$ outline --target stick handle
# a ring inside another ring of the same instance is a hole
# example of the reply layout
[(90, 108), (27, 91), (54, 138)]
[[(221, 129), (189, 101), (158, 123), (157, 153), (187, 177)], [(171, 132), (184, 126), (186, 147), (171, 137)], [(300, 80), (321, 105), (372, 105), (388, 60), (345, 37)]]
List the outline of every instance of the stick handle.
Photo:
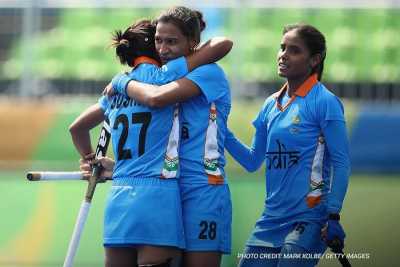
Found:
[(63, 267), (72, 267), (73, 265), (74, 258), (76, 254), (83, 229), (87, 219), (88, 214), (90, 209), (91, 203), (84, 200), (81, 205), (79, 213), (74, 229), (69, 245), (66, 257), (64, 262)]
[(339, 258), (338, 259), (342, 266), (343, 267), (351, 267), (351, 265), (345, 254), (341, 249), (339, 252), (338, 250), (339, 256)]
[(340, 245), (340, 240), (338, 239), (334, 239), (330, 244), (331, 251), (336, 254), (338, 254), (338, 259), (342, 267), (351, 267), (351, 264), (347, 258), (346, 255)]

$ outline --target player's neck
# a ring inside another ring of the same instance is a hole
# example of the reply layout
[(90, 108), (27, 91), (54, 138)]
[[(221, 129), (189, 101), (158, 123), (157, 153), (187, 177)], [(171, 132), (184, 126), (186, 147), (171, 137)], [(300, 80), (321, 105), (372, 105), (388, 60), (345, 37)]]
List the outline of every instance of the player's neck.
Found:
[(294, 93), (295, 93), (297, 89), (301, 87), (301, 85), (309, 78), (307, 77), (302, 77), (298, 79), (293, 79), (287, 80), (287, 93), (290, 98)]

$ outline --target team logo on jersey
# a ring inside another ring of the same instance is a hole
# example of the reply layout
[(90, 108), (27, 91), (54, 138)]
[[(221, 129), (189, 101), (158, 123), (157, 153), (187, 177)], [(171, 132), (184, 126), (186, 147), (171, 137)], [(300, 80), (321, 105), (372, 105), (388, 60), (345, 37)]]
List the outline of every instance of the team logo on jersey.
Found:
[(178, 157), (170, 158), (167, 156), (165, 156), (163, 168), (162, 173), (162, 177), (165, 178), (175, 178), (177, 174), (179, 159), (178, 161)]
[(276, 140), (277, 146), (277, 151), (270, 151), (266, 152), (266, 161), (267, 169), (286, 169), (298, 164), (298, 163), (300, 159), (300, 151), (290, 150), (287, 149), (285, 145), (278, 140)]
[(206, 171), (210, 171), (213, 172), (217, 171), (218, 167), (218, 160), (216, 159), (209, 159), (205, 158), (204, 160), (204, 164)]
[(212, 107), (210, 110), (210, 117), (209, 117), (211, 121), (215, 121), (217, 117), (216, 111), (215, 107)]
[(168, 171), (176, 171), (178, 168), (178, 157), (173, 158), (169, 158), (167, 155), (164, 160), (164, 169)]
[(295, 124), (299, 124), (300, 122), (300, 117), (297, 115), (295, 115), (292, 119), (292, 123)]

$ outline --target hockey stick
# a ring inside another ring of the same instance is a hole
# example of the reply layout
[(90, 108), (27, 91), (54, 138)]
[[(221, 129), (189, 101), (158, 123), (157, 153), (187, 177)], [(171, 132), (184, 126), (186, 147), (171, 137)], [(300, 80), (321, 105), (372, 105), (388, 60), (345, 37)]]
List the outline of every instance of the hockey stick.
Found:
[(341, 242), (339, 239), (333, 239), (328, 245), (333, 253), (337, 254), (338, 258), (339, 261), (342, 266), (343, 267), (351, 267), (351, 265), (345, 254), (342, 249)]
[[(78, 171), (65, 172), (59, 171), (33, 171), (27, 173), (27, 179), (30, 181), (42, 181), (63, 180), (88, 180), (88, 178), (84, 177), (82, 172)], [(107, 180), (112, 180), (112, 178), (108, 177), (104, 179)]]
[[(69, 245), (66, 257), (64, 261), (63, 267), (72, 267), (75, 255), (76, 254), (80, 239), (89, 211), (91, 203), (96, 186), (99, 181), (99, 177), (102, 169), (101, 163), (98, 163), (93, 166), (93, 170), (91, 175), (88, 181), (88, 186), (86, 192), (85, 197), (81, 205), (72, 236)], [(105, 156), (107, 150), (111, 135), (109, 126), (108, 121), (104, 121), (101, 131), (96, 150), (95, 155), (96, 159), (100, 157)]]

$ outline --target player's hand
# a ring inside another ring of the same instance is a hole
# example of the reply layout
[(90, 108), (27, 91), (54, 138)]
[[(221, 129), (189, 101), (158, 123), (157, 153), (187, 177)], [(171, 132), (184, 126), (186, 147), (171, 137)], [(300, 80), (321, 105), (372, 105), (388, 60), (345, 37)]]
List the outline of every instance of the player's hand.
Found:
[(103, 169), (100, 174), (100, 178), (104, 179), (111, 178), (113, 173), (113, 170), (115, 163), (111, 158), (106, 157), (102, 157), (98, 159), (91, 159), (89, 160), (85, 157), (84, 159), (80, 159), (80, 169), (83, 174), (84, 178), (87, 179), (91, 176), (94, 164), (99, 163), (102, 165)]
[(328, 246), (334, 251), (340, 251), (343, 249), (344, 245), (344, 240), (346, 236), (346, 235), (339, 221), (339, 219), (328, 219), (326, 226), (322, 229), (322, 237)]
[(112, 85), (111, 81), (105, 88), (102, 93), (104, 95), (109, 97), (115, 94), (115, 92), (112, 86)]
[(128, 84), (132, 79), (130, 76), (125, 73), (120, 73), (122, 74), (118, 74), (112, 79), (111, 84), (112, 89), (117, 93), (127, 96), (127, 94), (126, 89)]

